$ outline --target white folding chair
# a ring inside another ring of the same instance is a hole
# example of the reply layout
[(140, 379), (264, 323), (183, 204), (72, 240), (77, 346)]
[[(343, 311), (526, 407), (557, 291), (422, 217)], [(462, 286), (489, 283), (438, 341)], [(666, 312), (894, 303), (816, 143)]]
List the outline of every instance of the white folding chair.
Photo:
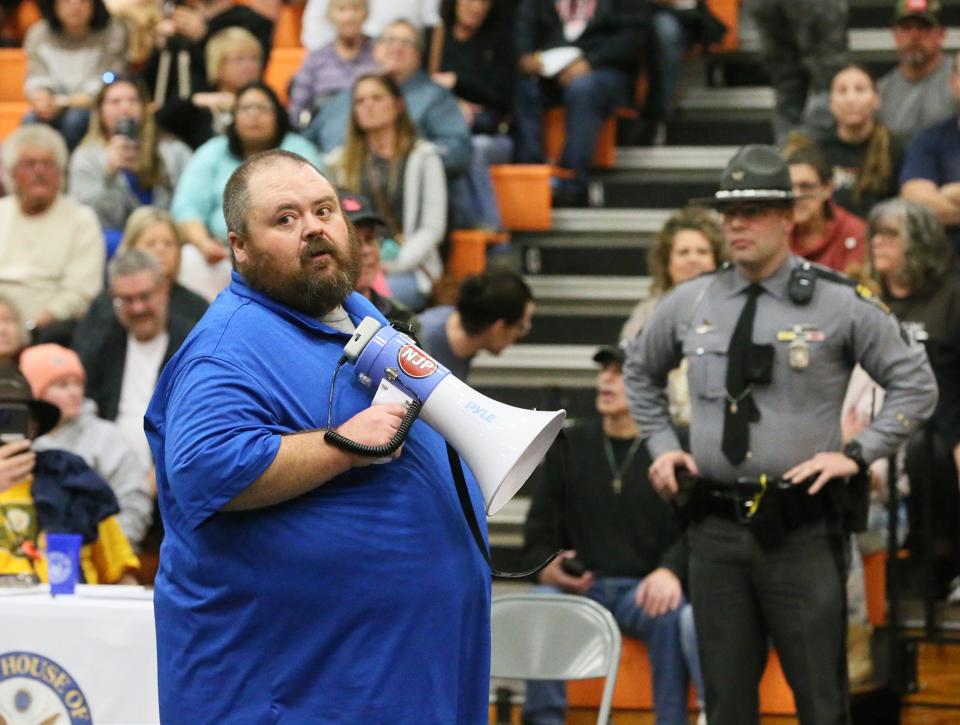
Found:
[(621, 638), (619, 628), (610, 612), (592, 600), (580, 596), (529, 593), (493, 597), (491, 610), (492, 632), (492, 659), (491, 676), (500, 678), (534, 680), (572, 680), (605, 677), (605, 683), (597, 720), (598, 725), (607, 725), (620, 660)]

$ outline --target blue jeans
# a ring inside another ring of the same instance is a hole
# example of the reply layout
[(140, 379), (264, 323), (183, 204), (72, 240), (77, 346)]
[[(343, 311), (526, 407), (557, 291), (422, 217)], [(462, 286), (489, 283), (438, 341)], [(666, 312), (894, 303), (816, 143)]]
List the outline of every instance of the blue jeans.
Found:
[[(688, 665), (685, 661), (681, 630), (682, 612), (690, 607), (684, 601), (678, 609), (658, 617), (650, 617), (635, 605), (636, 590), (640, 580), (624, 577), (599, 578), (586, 596), (610, 610), (624, 635), (642, 639), (646, 643), (652, 672), (655, 715), (656, 725), (684, 725), (688, 724), (687, 691)], [(565, 721), (566, 704), (565, 685), (563, 681), (527, 681), (526, 686), (526, 698), (523, 710), (523, 722), (530, 725), (562, 725)], [(694, 645), (694, 659), (690, 671), (700, 693), (699, 666)], [(541, 592), (560, 592), (555, 587), (544, 586), (534, 589)], [(687, 635), (688, 642), (692, 634), (692, 629)], [(692, 624), (692, 616), (686, 619)]]
[(665, 8), (659, 8), (654, 11), (652, 22), (652, 38), (647, 55), (647, 63), (650, 70), (650, 90), (644, 115), (648, 118), (664, 122), (669, 118), (676, 89), (681, 73), (684, 56), (689, 43), (682, 24), (675, 13)]
[(450, 190), (457, 228), (483, 228), (499, 230), (502, 225), (497, 201), (489, 168), (490, 164), (509, 163), (512, 153), (512, 144), (509, 137), (499, 134), (491, 136), (482, 134), (472, 136), (473, 153), (466, 173), (451, 181)]
[(599, 133), (605, 120), (616, 108), (628, 104), (631, 79), (625, 72), (611, 68), (599, 68), (574, 80), (565, 87), (549, 79), (528, 75), (517, 78), (514, 108), (514, 123), (516, 146), (515, 158), (518, 163), (544, 163), (543, 113), (546, 107), (561, 105), (565, 106), (565, 143), (559, 165), (573, 171), (575, 185), (586, 190), (588, 173)]
[(50, 121), (40, 121), (32, 111), (23, 118), (23, 123), (46, 123), (58, 131), (63, 137), (70, 152), (76, 147), (87, 133), (89, 125), (90, 113), (89, 109), (68, 107)]

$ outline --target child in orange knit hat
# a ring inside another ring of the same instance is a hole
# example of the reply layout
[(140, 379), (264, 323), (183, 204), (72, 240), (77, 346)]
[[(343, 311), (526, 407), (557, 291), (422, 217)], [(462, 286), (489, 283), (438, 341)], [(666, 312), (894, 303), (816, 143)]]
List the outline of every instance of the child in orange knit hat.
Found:
[(58, 425), (49, 433), (37, 439), (34, 445), (35, 450), (57, 449), (69, 451), (81, 457), (106, 480), (116, 495), (120, 508), (118, 519), (123, 532), (134, 547), (138, 547), (151, 523), (153, 504), (147, 470), (115, 424), (97, 417), (96, 403), (84, 397), (86, 374), (81, 361), (74, 351), (56, 344), (48, 343), (27, 348), (21, 355), (20, 367), (36, 398), (57, 406), (61, 415)]

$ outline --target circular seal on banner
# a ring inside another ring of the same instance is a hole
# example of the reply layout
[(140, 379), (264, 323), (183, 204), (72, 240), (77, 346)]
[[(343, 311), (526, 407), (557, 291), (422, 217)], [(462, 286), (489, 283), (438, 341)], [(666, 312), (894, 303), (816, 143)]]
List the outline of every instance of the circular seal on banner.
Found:
[(47, 557), (47, 561), (48, 579), (51, 584), (60, 584), (66, 582), (71, 578), (73, 566), (71, 558), (66, 554), (60, 551), (49, 551)]
[(67, 671), (53, 660), (33, 652), (15, 651), (0, 654), (0, 721), (13, 725), (37, 725), (41, 723), (69, 723), (73, 725), (92, 725), (93, 721), (88, 701), (79, 685)]
[(403, 372), (410, 377), (415, 378), (424, 378), (428, 377), (438, 370), (438, 363), (425, 352), (415, 345), (411, 344), (406, 344), (401, 347), (398, 353), (398, 365)]

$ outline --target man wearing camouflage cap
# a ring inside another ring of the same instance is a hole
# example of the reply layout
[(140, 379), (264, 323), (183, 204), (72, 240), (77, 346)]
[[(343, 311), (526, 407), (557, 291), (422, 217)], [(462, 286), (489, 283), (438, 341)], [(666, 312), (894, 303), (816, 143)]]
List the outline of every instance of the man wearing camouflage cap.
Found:
[[(937, 387), (922, 347), (908, 341), (889, 312), (846, 277), (790, 255), (788, 241), (793, 222), (792, 191), (788, 169), (773, 147), (753, 145), (740, 149), (723, 172), (721, 187), (708, 202), (720, 209), (732, 264), (679, 285), (661, 301), (642, 333), (628, 348), (625, 378), (631, 412), (648, 439), (651, 481), (661, 494), (676, 501), (689, 518), (690, 585), (704, 679), (708, 722), (712, 725), (759, 724), (758, 688), (771, 640), (794, 693), (801, 725), (849, 723), (845, 637), (845, 585), (849, 535), (866, 494), (864, 472), (871, 461), (891, 454), (934, 409)], [(851, 371), (858, 362), (889, 394), (876, 419), (844, 447), (841, 438), (841, 408)], [(663, 386), (682, 357), (686, 357), (692, 410), (690, 454), (683, 451), (671, 423)]]

